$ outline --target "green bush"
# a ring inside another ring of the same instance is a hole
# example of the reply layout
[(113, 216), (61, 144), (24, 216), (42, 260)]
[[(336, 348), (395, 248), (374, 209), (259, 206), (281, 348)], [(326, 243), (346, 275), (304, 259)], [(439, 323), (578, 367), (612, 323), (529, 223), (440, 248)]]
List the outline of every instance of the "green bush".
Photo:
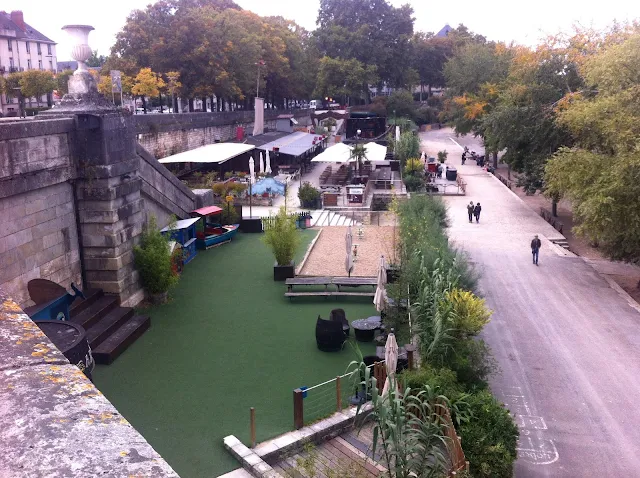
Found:
[(485, 300), (474, 295), (473, 293), (456, 288), (447, 293), (446, 300), (452, 303), (452, 314), (455, 327), (459, 334), (459, 337), (475, 336), (480, 332), (489, 321), (493, 312), (487, 308), (485, 304)]
[(157, 226), (156, 218), (152, 216), (141, 235), (140, 245), (134, 247), (134, 258), (136, 267), (139, 271), (143, 286), (149, 293), (156, 294), (166, 292), (172, 286), (178, 282), (178, 277), (172, 270), (171, 256), (167, 237), (163, 236), (160, 232)]
[(409, 176), (405, 176), (404, 181), (405, 186), (408, 192), (416, 192), (421, 190), (424, 184), (423, 180), (419, 177), (411, 175), (407, 175)]
[(436, 394), (447, 396), (450, 400), (455, 400), (464, 392), (463, 388), (459, 383), (455, 372), (445, 367), (441, 368), (436, 368), (428, 364), (423, 364), (421, 368), (411, 371), (407, 370), (403, 372), (401, 376), (404, 381), (405, 387), (409, 387), (412, 389), (421, 389), (426, 385), (433, 389)]
[(483, 340), (469, 338), (456, 341), (447, 362), (448, 366), (457, 373), (459, 382), (468, 390), (487, 388), (488, 378), (498, 370), (498, 366), (493, 356), (489, 347)]
[(471, 418), (468, 422), (461, 423), (458, 430), (466, 458), (470, 463), (470, 471), (472, 476), (479, 478), (489, 477), (494, 478), (510, 478), (513, 474), (513, 464), (517, 456), (516, 447), (519, 434), (518, 429), (510, 413), (493, 397), (489, 391), (483, 390), (466, 397), (466, 401)]
[(298, 189), (298, 197), (303, 208), (304, 207), (314, 207), (321, 194), (319, 190), (312, 185), (312, 184), (308, 182), (304, 182), (302, 186)]
[(437, 154), (438, 161), (441, 163), (443, 163), (446, 161), (448, 154), (449, 153), (445, 150), (441, 151), (440, 150)]
[(222, 210), (220, 222), (224, 225), (230, 225), (239, 223), (240, 217), (232, 201), (228, 201), (224, 198), (221, 205)]
[(264, 234), (263, 241), (271, 248), (276, 260), (277, 264), (281, 266), (288, 265), (292, 262), (297, 248), (300, 242), (300, 237), (296, 229), (295, 220), (295, 216), (289, 216), (286, 211), (282, 206), (273, 221), (264, 222), (267, 226)]

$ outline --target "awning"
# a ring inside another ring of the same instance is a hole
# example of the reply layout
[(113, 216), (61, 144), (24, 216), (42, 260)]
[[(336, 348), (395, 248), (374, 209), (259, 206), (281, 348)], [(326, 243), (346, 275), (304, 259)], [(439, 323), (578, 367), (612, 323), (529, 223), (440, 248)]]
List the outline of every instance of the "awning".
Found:
[(323, 152), (312, 159), (312, 162), (344, 163), (355, 161), (355, 159), (351, 158), (351, 147), (343, 143), (338, 143), (326, 149)]
[(278, 147), (280, 153), (295, 156), (299, 156), (312, 149), (317, 146), (320, 142), (316, 140), (316, 144), (313, 144), (313, 141), (320, 137), (318, 135), (301, 132), (296, 132), (260, 146), (256, 148), (266, 151), (273, 151), (273, 147)]
[(191, 150), (176, 154), (159, 160), (161, 164), (188, 162), (197, 163), (214, 163), (221, 164), (228, 160), (254, 149), (255, 145), (236, 143), (215, 143), (196, 148)]
[(217, 206), (208, 206), (193, 211), (191, 212), (192, 216), (194, 214), (200, 216), (206, 216), (214, 214), (218, 214), (222, 212), (221, 208)]
[(188, 228), (190, 226), (199, 220), (201, 219), (199, 218), (190, 218), (188, 219), (180, 220), (176, 221), (175, 226), (175, 227), (170, 228), (168, 225), (159, 232), (167, 232), (170, 230), (180, 230)]

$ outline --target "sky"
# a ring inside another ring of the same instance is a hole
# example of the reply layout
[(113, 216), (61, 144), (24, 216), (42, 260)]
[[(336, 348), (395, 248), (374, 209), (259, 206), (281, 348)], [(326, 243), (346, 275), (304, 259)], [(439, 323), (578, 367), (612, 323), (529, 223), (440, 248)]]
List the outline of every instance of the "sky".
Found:
[[(640, 2), (636, 0), (538, 0), (527, 3), (510, 0), (458, 0), (454, 2), (427, 2), (423, 0), (390, 0), (393, 5), (411, 4), (414, 10), (416, 31), (437, 32), (446, 24), (456, 27), (460, 23), (492, 40), (518, 43), (533, 46), (544, 36), (562, 31), (570, 32), (573, 24), (578, 23), (585, 27), (603, 28), (615, 21), (628, 21), (640, 18)], [(88, 24), (96, 29), (89, 35), (89, 44), (101, 54), (107, 55), (118, 31), (122, 28), (130, 11), (134, 9), (144, 9), (152, 0), (111, 0), (106, 3), (97, 3), (91, 0), (63, 0), (59, 3), (48, 0), (0, 0), (0, 10), (23, 10), (26, 23), (58, 43), (57, 50), (58, 61), (70, 60), (71, 45), (61, 27), (70, 24)], [(320, 0), (234, 0), (242, 7), (263, 16), (270, 15), (280, 15), (293, 20), (307, 29), (314, 29)]]

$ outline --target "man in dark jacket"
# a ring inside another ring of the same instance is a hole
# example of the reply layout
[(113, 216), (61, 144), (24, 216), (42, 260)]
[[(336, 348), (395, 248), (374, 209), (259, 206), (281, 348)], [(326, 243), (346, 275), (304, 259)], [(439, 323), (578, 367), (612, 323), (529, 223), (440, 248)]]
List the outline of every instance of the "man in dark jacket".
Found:
[(479, 219), (481, 211), (481, 206), (479, 202), (478, 202), (473, 211), (473, 213), (476, 219), (476, 223), (479, 223)]
[(531, 247), (533, 259), (533, 264), (538, 265), (539, 250), (541, 246), (541, 242), (537, 234), (536, 234), (534, 238), (531, 242)]
[(467, 207), (469, 222), (472, 223), (474, 211), (474, 205), (472, 201), (467, 205)]

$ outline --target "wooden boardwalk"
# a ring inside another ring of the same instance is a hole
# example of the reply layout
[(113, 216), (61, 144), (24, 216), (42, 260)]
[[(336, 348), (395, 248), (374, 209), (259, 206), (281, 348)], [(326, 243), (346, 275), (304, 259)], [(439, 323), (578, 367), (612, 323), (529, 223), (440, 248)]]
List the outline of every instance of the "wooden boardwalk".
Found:
[(376, 447), (376, 458), (372, 453), (372, 423), (366, 423), (362, 429), (356, 428), (340, 436), (318, 445), (309, 447), (303, 451), (276, 463), (272, 464), (273, 468), (284, 477), (299, 478), (341, 478), (345, 477), (360, 478), (371, 478), (381, 476), (386, 472), (386, 468), (380, 464), (380, 447)]

